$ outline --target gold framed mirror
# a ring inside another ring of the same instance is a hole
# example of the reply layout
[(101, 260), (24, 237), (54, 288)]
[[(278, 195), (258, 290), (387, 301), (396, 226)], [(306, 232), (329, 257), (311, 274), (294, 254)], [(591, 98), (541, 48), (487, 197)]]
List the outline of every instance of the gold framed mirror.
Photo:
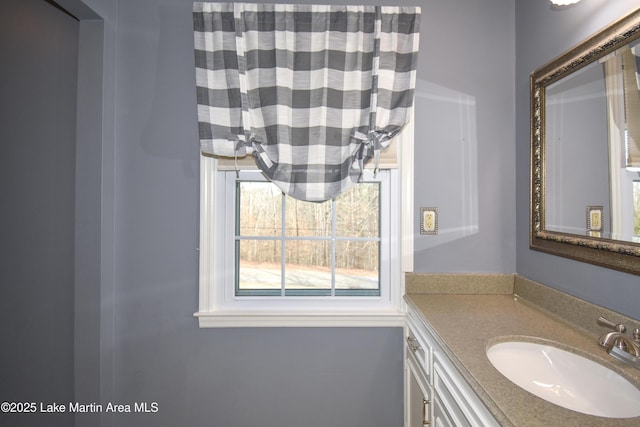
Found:
[(534, 71), (530, 76), (531, 199), (530, 204), (530, 248), (548, 253), (640, 275), (640, 162), (640, 97), (640, 8), (615, 22), (568, 51)]

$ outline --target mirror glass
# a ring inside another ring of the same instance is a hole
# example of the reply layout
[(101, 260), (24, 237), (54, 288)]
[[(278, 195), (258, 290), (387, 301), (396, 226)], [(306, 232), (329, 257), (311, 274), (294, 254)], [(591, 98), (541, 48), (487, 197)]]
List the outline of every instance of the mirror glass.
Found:
[(531, 74), (531, 98), (532, 114), (531, 127), (532, 157), (531, 248), (537, 249), (634, 273), (640, 274), (640, 39), (640, 10), (623, 18)]
[[(632, 242), (640, 242), (640, 164), (634, 163), (636, 153), (640, 153), (640, 139), (632, 133), (634, 123), (628, 123), (626, 118), (640, 120), (640, 105), (632, 100), (640, 94), (636, 61), (638, 57), (630, 46), (625, 46), (609, 56), (591, 64), (547, 87), (545, 99), (545, 122), (546, 194), (545, 224), (547, 230), (577, 234), (587, 233), (592, 236)], [(592, 220), (593, 211), (599, 211), (600, 221), (597, 225)], [(624, 79), (624, 71), (632, 66), (634, 70), (628, 79)], [(623, 68), (624, 58), (631, 61)]]

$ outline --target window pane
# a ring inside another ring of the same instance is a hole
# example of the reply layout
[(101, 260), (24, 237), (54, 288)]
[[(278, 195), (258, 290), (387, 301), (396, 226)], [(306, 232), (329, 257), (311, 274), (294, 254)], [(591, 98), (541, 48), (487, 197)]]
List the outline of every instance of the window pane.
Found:
[(377, 237), (380, 235), (379, 228), (379, 183), (360, 183), (341, 195), (336, 200), (336, 232), (337, 236), (348, 237)]
[(282, 193), (275, 185), (269, 182), (250, 182), (242, 181), (238, 183), (238, 193), (239, 213), (237, 222), (237, 234), (241, 236), (279, 236), (282, 232), (281, 224), (282, 212)]
[(286, 235), (294, 237), (311, 237), (309, 236), (323, 237), (331, 235), (332, 228), (331, 224), (332, 218), (332, 201), (320, 203), (307, 202), (298, 200), (291, 197), (286, 197)]
[(362, 182), (334, 200), (321, 203), (306, 202), (287, 197), (272, 183), (260, 181), (236, 181), (235, 257), (236, 261), (236, 296), (281, 296), (284, 282), (284, 296), (312, 295), (316, 296), (343, 295), (380, 295), (379, 261), (380, 239), (380, 184), (376, 182)]
[(239, 290), (268, 289), (281, 289), (281, 245), (280, 241), (272, 240), (243, 240), (236, 242), (236, 247), (239, 273), (237, 281)]
[(336, 289), (379, 289), (379, 242), (365, 241), (342, 240), (336, 242)]
[(316, 290), (330, 290), (332, 282), (331, 277), (332, 245), (330, 240), (302, 240), (300, 241), (287, 241), (286, 246), (286, 257), (285, 290), (295, 289)]

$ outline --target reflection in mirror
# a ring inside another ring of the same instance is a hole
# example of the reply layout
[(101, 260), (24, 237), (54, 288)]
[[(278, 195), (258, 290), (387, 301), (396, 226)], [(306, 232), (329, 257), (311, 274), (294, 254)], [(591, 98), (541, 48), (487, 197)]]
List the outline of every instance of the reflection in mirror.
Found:
[(611, 217), (610, 221), (611, 229), (610, 237), (617, 240), (640, 242), (640, 234), (635, 226), (636, 219), (640, 214), (635, 208), (633, 187), (640, 170), (640, 96), (637, 61), (636, 46), (632, 43), (619, 49), (601, 60), (603, 66), (606, 85), (609, 134), (608, 137)]
[(531, 103), (532, 111), (531, 130), (532, 155), (531, 248), (634, 273), (640, 274), (640, 42), (640, 8), (531, 74)]
[(546, 188), (546, 196), (545, 221), (547, 230), (577, 234), (584, 234), (586, 230), (585, 211), (587, 206), (598, 205), (603, 206), (603, 226), (602, 233), (606, 236), (610, 234), (609, 203), (610, 188), (609, 190), (607, 139), (607, 114), (603, 68), (595, 63), (572, 74), (549, 86), (546, 91), (545, 112), (547, 120), (545, 124)]
[(595, 205), (603, 206), (602, 228), (597, 237), (634, 242), (640, 241), (640, 233), (636, 223), (640, 224), (640, 212), (636, 209), (634, 201), (634, 182), (638, 181), (640, 168), (640, 89), (636, 63), (639, 59), (633, 47), (626, 46), (546, 87), (545, 109), (546, 121), (545, 125), (546, 187), (547, 202), (545, 212), (546, 230), (578, 234), (590, 231), (586, 226), (584, 208)]

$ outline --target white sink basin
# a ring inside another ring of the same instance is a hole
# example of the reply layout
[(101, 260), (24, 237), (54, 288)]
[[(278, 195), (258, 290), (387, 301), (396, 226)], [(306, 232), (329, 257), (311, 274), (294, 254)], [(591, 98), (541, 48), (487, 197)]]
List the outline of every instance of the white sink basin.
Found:
[(494, 367), (515, 384), (539, 397), (559, 406), (590, 415), (612, 418), (628, 418), (640, 416), (640, 390), (622, 376), (604, 366), (576, 354), (549, 345), (520, 341), (510, 341), (496, 344), (488, 348), (487, 355)]

